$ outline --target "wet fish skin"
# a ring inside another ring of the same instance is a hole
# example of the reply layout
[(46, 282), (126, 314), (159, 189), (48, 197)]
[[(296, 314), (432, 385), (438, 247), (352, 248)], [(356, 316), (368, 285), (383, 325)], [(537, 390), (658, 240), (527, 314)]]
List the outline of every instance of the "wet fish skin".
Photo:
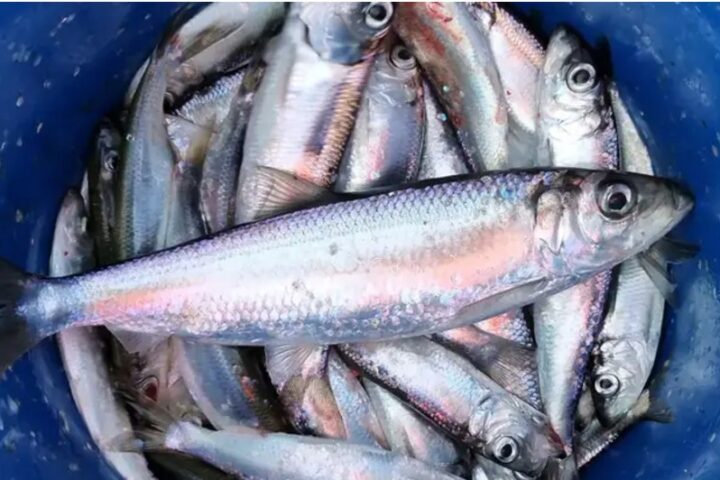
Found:
[(162, 44), (154, 52), (133, 101), (127, 127), (127, 133), (123, 141), (118, 171), (115, 203), (117, 224), (115, 249), (121, 261), (138, 255), (147, 254), (163, 246), (166, 234), (165, 222), (157, 220), (166, 218), (170, 207), (168, 203), (175, 160), (168, 136), (163, 112), (164, 96), (167, 85), (167, 73), (174, 61)]
[[(501, 81), (510, 119), (510, 143), (515, 140), (523, 145), (516, 148), (530, 150), (534, 147), (537, 116), (537, 91), (538, 77), (544, 61), (544, 50), (535, 37), (505, 9), (498, 4), (490, 2), (470, 3), (467, 8), (476, 20), (476, 24), (488, 39)], [(530, 167), (532, 162), (524, 161), (516, 155), (510, 155), (514, 167)]]
[(534, 476), (529, 476), (507, 468), (499, 464), (480, 455), (474, 455), (474, 465), (472, 471), (472, 480), (531, 480), (538, 477)]
[(349, 139), (334, 185), (335, 190), (341, 192), (362, 192), (370, 188), (401, 185), (415, 180), (419, 171), (425, 125), (424, 95), (420, 72), (415, 60), (404, 46), (390, 37), (376, 55), (358, 111), (353, 131)]
[[(266, 194), (257, 182), (257, 168), (269, 167), (291, 173), (296, 177), (324, 188), (329, 187), (333, 181), (347, 140), (351, 132), (355, 116), (372, 63), (369, 58), (359, 58), (348, 64), (344, 51), (332, 57), (333, 50), (316, 50), (307, 42), (317, 33), (347, 28), (346, 20), (363, 14), (364, 4), (356, 4), (350, 9), (341, 4), (332, 8), (322, 5), (324, 14), (311, 16), (320, 7), (300, 4), (293, 6), (282, 31), (265, 52), (265, 61), (269, 65), (257, 92), (249, 120), (243, 153), (244, 163), (238, 182), (235, 221), (239, 224), (254, 220), (264, 215)], [(354, 40), (356, 46), (366, 46), (368, 42), (377, 43), (386, 33), (388, 25), (383, 25)], [(373, 53), (373, 49), (364, 52), (365, 57)], [(309, 24), (302, 19), (310, 15)]]
[(216, 232), (234, 225), (235, 207), (235, 199), (245, 137), (248, 121), (257, 87), (263, 75), (264, 67), (257, 65), (247, 67), (242, 74), (243, 81), (236, 94), (231, 100), (228, 112), (218, 131), (212, 138), (203, 166), (202, 179), (200, 183), (200, 202), (203, 218), (209, 232)]
[(285, 409), (287, 418), (297, 432), (326, 438), (343, 439), (349, 438), (347, 430), (327, 376), (327, 359), (329, 351), (327, 346), (296, 346), (280, 345), (265, 348), (265, 352), (267, 372), (278, 393), (279, 399)]
[(90, 209), (89, 227), (96, 245), (95, 249), (99, 264), (104, 265), (108, 264), (115, 260), (113, 236), (116, 225), (116, 217), (114, 193), (115, 178), (117, 173), (122, 138), (120, 132), (109, 119), (103, 119), (99, 124), (94, 143), (93, 154), (88, 164), (88, 189)]
[[(118, 436), (132, 432), (132, 426), (125, 409), (115, 398), (105, 359), (104, 346), (95, 328), (75, 328), (60, 333), (57, 338), (61, 355), (73, 397), (91, 436), (106, 459), (124, 478), (143, 479), (154, 479), (143, 456), (136, 453), (111, 451), (111, 441)], [(57, 219), (50, 258), (49, 273), (53, 276), (71, 275), (92, 268), (94, 264), (94, 244), (87, 231), (87, 217), (81, 196), (72, 189), (65, 196)], [(101, 131), (96, 147), (101, 148), (97, 166), (103, 168), (102, 158), (107, 160), (105, 148), (112, 147), (112, 130)], [(102, 140), (108, 140), (110, 134), (109, 144)]]
[(461, 459), (461, 454), (458, 448), (451, 440), (391, 393), (370, 379), (363, 377), (362, 382), (372, 402), (374, 408), (379, 418), (389, 445), (389, 449), (400, 454), (419, 459), (444, 471), (453, 471)]
[(182, 340), (173, 338), (174, 346), (179, 350), (176, 359), (179, 371), (191, 395), (211, 424), (218, 429), (232, 428), (239, 424), (270, 431), (282, 431), (287, 428), (281, 413), (277, 408), (275, 395), (258, 361), (249, 350), (217, 346)]
[(556, 166), (582, 168), (597, 168), (616, 169), (618, 165), (618, 139), (611, 107), (607, 99), (606, 84), (595, 67), (588, 52), (582, 45), (579, 38), (563, 28), (558, 28), (553, 34), (548, 45), (538, 88), (538, 141), (537, 162), (538, 166)]
[(397, 15), (394, 26), (399, 35), (426, 72), (448, 114), (471, 164), (475, 171), (496, 169), (507, 160), (508, 115), (500, 78), (493, 60), (489, 41), (478, 29), (466, 6), (461, 4), (432, 2), (434, 3), (403, 3), (397, 5)]
[(522, 309), (516, 309), (506, 312), (488, 319), (475, 323), (475, 327), (485, 332), (520, 344), (527, 348), (534, 349), (535, 345), (532, 332)]
[(231, 74), (225, 75), (192, 95), (187, 101), (175, 109), (173, 114), (206, 129), (213, 131), (217, 130), (226, 118), (231, 108), (234, 99), (244, 80), (247, 69), (247, 66)]
[(388, 449), (388, 443), (367, 393), (359, 380), (359, 376), (350, 369), (339, 356), (335, 350), (331, 349), (328, 356), (328, 365), (327, 370), (328, 380), (343, 420), (348, 441), (380, 448)]
[[(678, 223), (692, 209), (692, 200), (682, 187), (668, 180), (638, 175), (575, 170), (496, 173), (462, 181), (445, 182), (309, 209), (242, 226), (229, 232), (79, 276), (51, 280), (34, 278), (6, 292), (19, 296), (2, 311), (16, 322), (31, 322), (34, 334), (4, 351), (7, 362), (40, 337), (73, 325), (118, 325), (140, 332), (177, 335), (233, 344), (283, 344), (333, 343), (419, 335), (471, 323), (555, 292), (644, 250)], [(609, 207), (606, 193), (620, 185), (630, 185), (638, 198), (621, 219)], [(17, 285), (19, 273), (4, 265), (5, 285)], [(483, 265), (482, 270), (462, 270), (459, 265)], [(371, 287), (381, 277), (382, 297)], [(504, 255), (498, 254), (497, 243), (502, 242)], [(391, 260), (391, 272), (381, 266)]]
[(239, 2), (228, 4), (212, 4), (206, 7), (182, 26), (175, 36), (176, 48), (180, 53), (180, 65), (169, 73), (168, 92), (171, 103), (181, 98), (193, 87), (203, 84), (209, 78), (235, 69), (249, 56), (251, 50), (279, 27), (283, 20), (286, 9), (284, 3), (274, 2), (260, 3)]
[(421, 180), (441, 178), (467, 174), (469, 171), (464, 154), (459, 144), (459, 140), (449, 123), (449, 119), (427, 81), (423, 81), (423, 93), (425, 109), (425, 130), (423, 151), (418, 179)]
[(200, 458), (232, 474), (264, 478), (292, 478), (302, 480), (323, 480), (329, 478), (355, 478), (359, 476), (366, 479), (447, 480), (460, 480), (456, 476), (439, 471), (420, 461), (375, 448), (337, 440), (277, 433), (267, 433), (245, 427), (238, 427), (232, 430), (211, 431), (186, 422), (176, 422), (169, 427), (165, 436), (157, 442), (168, 449), (183, 452)]
[[(629, 259), (618, 268), (617, 289), (593, 354), (593, 367), (590, 373), (590, 381), (600, 421), (609, 426), (620, 421), (638, 400), (649, 378), (656, 356), (663, 324), (665, 300), (637, 259)], [(624, 169), (652, 175), (652, 162), (647, 149), (615, 86), (611, 85), (609, 89), (611, 101), (617, 122), (622, 165)]]
[(343, 356), (356, 365), (369, 377), (387, 388), (402, 400), (408, 403), (453, 437), (485, 456), (500, 461), (512, 469), (531, 474), (541, 472), (548, 459), (560, 453), (559, 446), (551, 440), (553, 433), (544, 415), (505, 391), (463, 358), (423, 337), (388, 342), (345, 344), (340, 347)]
[[(561, 27), (554, 32), (548, 46), (539, 84), (539, 142), (537, 162), (542, 165), (571, 168), (616, 169), (618, 165), (617, 150), (617, 137), (610, 107), (606, 99), (605, 82), (599, 75), (587, 51), (576, 36)], [(543, 403), (554, 427), (570, 453), (577, 404), (582, 388), (590, 354), (602, 326), (612, 274), (608, 269), (574, 287), (542, 299), (533, 305), (535, 337), (538, 345), (538, 367)], [(625, 193), (617, 193), (627, 200)]]
[(539, 388), (535, 355), (535, 350), (523, 347), (515, 342), (489, 334), (472, 325), (435, 333), (431, 335), (431, 339), (467, 359), (480, 370), (505, 389), (538, 410), (542, 411), (542, 405)]

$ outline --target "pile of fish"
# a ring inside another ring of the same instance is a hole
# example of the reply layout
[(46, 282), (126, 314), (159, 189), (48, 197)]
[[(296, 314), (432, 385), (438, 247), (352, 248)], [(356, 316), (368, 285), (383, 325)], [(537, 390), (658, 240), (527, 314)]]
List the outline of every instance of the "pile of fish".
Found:
[(694, 249), (664, 237), (693, 208), (692, 196), (672, 180), (655, 177), (649, 153), (615, 86), (598, 70), (585, 44), (567, 28), (555, 30), (545, 48), (503, 5), (377, 2), (328, 4), (230, 3), (181, 10), (133, 81), (120, 112), (99, 125), (83, 191), (67, 193), (57, 221), (48, 277), (23, 273), (4, 263), (0, 267), (0, 364), (4, 369), (44, 337), (57, 334), (74, 398), (100, 451), (124, 478), (393, 479), (484, 479), (571, 478), (626, 428), (644, 418), (667, 422), (670, 413), (654, 404), (647, 388), (657, 351), (666, 301), (673, 293), (666, 264), (691, 256)]

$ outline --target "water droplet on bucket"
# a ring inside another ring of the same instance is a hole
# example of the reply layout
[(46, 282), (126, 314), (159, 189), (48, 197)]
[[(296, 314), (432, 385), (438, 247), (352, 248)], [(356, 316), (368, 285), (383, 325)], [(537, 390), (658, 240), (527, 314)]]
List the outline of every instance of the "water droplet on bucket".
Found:
[(50, 89), (52, 85), (52, 82), (49, 80), (45, 80), (43, 83), (43, 88), (48, 89)]
[(24, 101), (24, 97), (21, 95), (17, 97), (16, 101), (16, 105), (17, 107), (21, 107), (23, 105)]
[(21, 147), (23, 146), (23, 142), (22, 137), (18, 137), (16, 141), (16, 145), (17, 147)]
[(15, 213), (15, 219), (16, 223), (21, 223), (23, 220), (24, 216), (23, 212), (19, 209), (17, 209)]
[(36, 127), (36, 133), (38, 134), (42, 131), (43, 127), (43, 122), (39, 122)]
[(80, 73), (80, 69), (81, 70), (79, 66), (76, 66), (73, 72), (73, 77), (77, 77)]

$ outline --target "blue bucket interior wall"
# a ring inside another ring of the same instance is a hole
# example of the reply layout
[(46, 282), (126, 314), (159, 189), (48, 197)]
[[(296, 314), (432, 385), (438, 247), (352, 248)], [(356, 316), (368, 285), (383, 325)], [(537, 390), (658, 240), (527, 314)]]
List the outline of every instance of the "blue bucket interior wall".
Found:
[[(673, 480), (679, 478), (712, 479), (720, 477), (720, 438), (716, 438), (720, 407), (720, 302), (718, 298), (720, 197), (720, 117), (717, 112), (720, 83), (720, 10), (716, 5), (520, 4), (513, 7), (534, 30), (547, 36), (560, 23), (571, 25), (610, 59), (615, 79), (649, 143), (659, 174), (683, 180), (697, 194), (697, 208), (676, 232), (677, 237), (702, 245), (698, 259), (673, 269), (679, 286), (676, 307), (668, 316), (657, 365), (654, 395), (672, 409), (675, 419), (669, 426), (645, 423), (633, 429), (587, 469), (584, 478), (645, 478)], [(0, 22), (0, 256), (33, 271), (45, 273), (55, 217), (65, 189), (79, 185), (94, 126), (105, 112), (118, 105), (130, 78), (152, 48), (177, 4), (10, 4), (3, 7)], [(0, 381), (0, 470), (4, 479), (57, 478), (118, 478), (97, 452), (73, 403), (54, 340), (50, 339), (18, 361)]]

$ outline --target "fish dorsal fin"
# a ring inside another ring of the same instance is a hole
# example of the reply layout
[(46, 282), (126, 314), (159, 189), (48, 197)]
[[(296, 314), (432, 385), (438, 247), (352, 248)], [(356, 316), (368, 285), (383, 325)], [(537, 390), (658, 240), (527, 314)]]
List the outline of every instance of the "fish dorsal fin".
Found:
[(307, 180), (298, 178), (287, 172), (269, 167), (260, 167), (257, 172), (256, 187), (257, 195), (260, 201), (255, 213), (258, 219), (266, 218), (299, 209), (326, 203), (330, 203), (337, 198), (332, 192)]
[(266, 367), (272, 383), (280, 390), (292, 377), (299, 375), (306, 376), (321, 376), (325, 370), (327, 362), (327, 347), (315, 345), (273, 345), (265, 347), (266, 363)]
[(674, 305), (674, 293), (676, 286), (670, 279), (667, 271), (650, 252), (643, 252), (637, 256), (640, 265), (646, 273), (663, 297), (671, 306)]

